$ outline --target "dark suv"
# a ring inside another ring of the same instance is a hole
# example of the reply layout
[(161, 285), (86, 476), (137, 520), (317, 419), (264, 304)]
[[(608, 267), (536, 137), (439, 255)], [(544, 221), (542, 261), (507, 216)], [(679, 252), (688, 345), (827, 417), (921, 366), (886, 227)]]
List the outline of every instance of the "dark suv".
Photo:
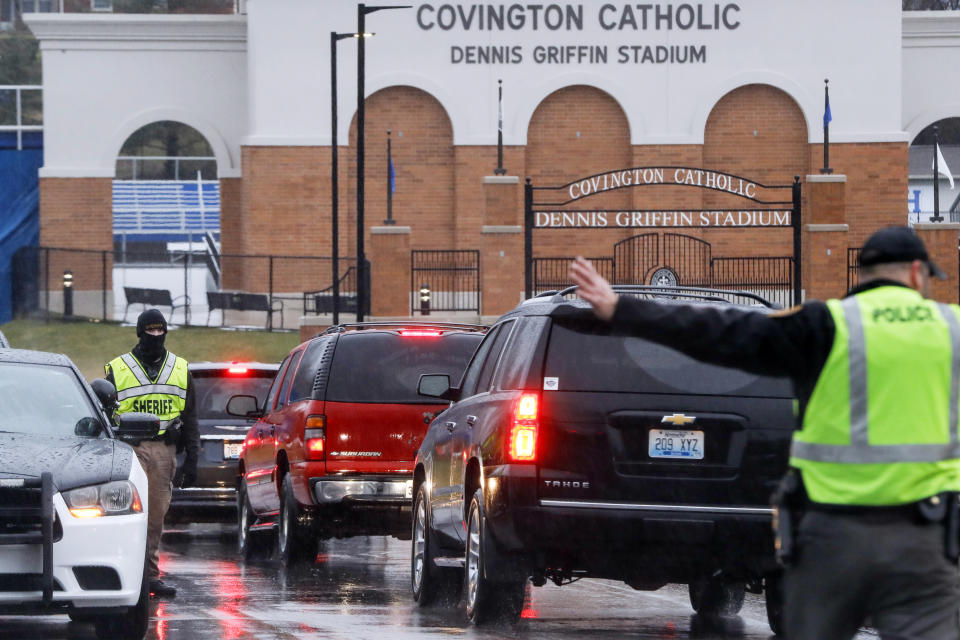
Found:
[(475, 325), (421, 323), (372, 323), (336, 326), (293, 349), (284, 361), (261, 409), (255, 409), (251, 398), (232, 398), (230, 411), (260, 416), (249, 430), (240, 462), (238, 532), (239, 550), (246, 556), (259, 548), (274, 531), (276, 557), (283, 563), (315, 558), (318, 539), (359, 535), (389, 535), (409, 537), (413, 460), (430, 420), (448, 404), (418, 395), (417, 384), (420, 374), (440, 371), (458, 380), (487, 328)]
[[(228, 400), (235, 395), (252, 395), (262, 403), (279, 366), (275, 363), (243, 362), (197, 362), (188, 364), (194, 385), (201, 446), (196, 484), (191, 487), (174, 489), (166, 521), (171, 522), (186, 522), (234, 520), (236, 506), (236, 478), (241, 449), (252, 419), (229, 415), (226, 411)], [(181, 465), (185, 455), (182, 451), (177, 457)]]
[[(769, 499), (786, 467), (794, 419), (790, 381), (762, 377), (695, 361), (669, 348), (637, 338), (615, 335), (593, 316), (585, 302), (555, 295), (530, 299), (499, 319), (486, 335), (460, 382), (444, 376), (422, 376), (418, 387), (423, 394), (455, 401), (432, 422), (415, 461), (412, 584), (414, 598), (422, 605), (463, 584), (468, 617), (478, 623), (493, 615), (519, 615), (528, 577), (536, 587), (550, 580), (559, 585), (584, 576), (620, 580), (637, 590), (655, 590), (668, 583), (689, 583), (692, 607), (704, 616), (737, 613), (747, 589), (758, 592), (767, 587), (771, 626), (779, 627), (779, 575), (774, 553)], [(730, 293), (629, 287), (635, 295), (664, 297), (664, 303), (729, 304)], [(760, 298), (743, 292), (734, 298), (755, 303)]]

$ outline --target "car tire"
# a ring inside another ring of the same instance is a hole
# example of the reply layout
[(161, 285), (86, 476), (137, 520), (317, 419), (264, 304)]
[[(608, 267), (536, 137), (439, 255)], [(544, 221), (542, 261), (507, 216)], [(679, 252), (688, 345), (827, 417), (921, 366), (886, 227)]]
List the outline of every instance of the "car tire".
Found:
[(263, 554), (264, 546), (261, 536), (251, 532), (250, 527), (257, 520), (251, 506), (242, 479), (237, 492), (237, 515), (238, 521), (237, 550), (244, 560), (250, 560)]
[(719, 617), (735, 615), (741, 610), (745, 597), (745, 583), (741, 581), (728, 579), (721, 575), (704, 576), (689, 584), (689, 594), (691, 605), (697, 614), (707, 617)]
[(300, 523), (301, 511), (293, 492), (292, 477), (287, 473), (283, 479), (281, 487), (280, 506), (276, 539), (276, 557), (285, 566), (289, 566), (308, 560), (312, 560), (316, 557), (317, 545), (316, 539), (310, 535), (310, 531)]
[(766, 610), (768, 622), (771, 629), (775, 635), (780, 636), (784, 635), (784, 604), (783, 577), (780, 573), (767, 575), (764, 580), (764, 590)]
[(411, 540), (411, 588), (414, 601), (423, 608), (435, 603), (454, 605), (459, 599), (462, 582), (462, 570), (454, 568), (445, 568), (437, 567), (434, 562), (438, 547), (436, 534), (432, 529), (427, 492), (424, 485), (420, 485), (415, 498), (413, 509)]
[(472, 497), (468, 514), (467, 538), (465, 551), (464, 590), (467, 619), (475, 625), (496, 621), (514, 624), (520, 620), (526, 592), (526, 579), (503, 582), (494, 582), (487, 577), (484, 567), (492, 559), (485, 556), (494, 549), (493, 541), (489, 539), (486, 522), (485, 509), (482, 490), (477, 489)]
[(147, 632), (150, 616), (150, 604), (149, 581), (146, 565), (144, 565), (139, 598), (136, 604), (120, 615), (105, 615), (94, 618), (96, 637), (100, 640), (142, 640)]

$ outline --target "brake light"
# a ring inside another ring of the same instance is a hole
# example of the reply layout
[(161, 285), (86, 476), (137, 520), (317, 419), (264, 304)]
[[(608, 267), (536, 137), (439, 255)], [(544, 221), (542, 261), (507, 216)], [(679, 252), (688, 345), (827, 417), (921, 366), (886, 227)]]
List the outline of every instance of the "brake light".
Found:
[(398, 332), (401, 336), (408, 337), (437, 337), (442, 335), (442, 331), (434, 330), (416, 329), (418, 330), (399, 330)]
[(316, 461), (324, 460), (325, 442), (325, 416), (319, 415), (308, 416), (306, 423), (307, 427), (304, 433), (304, 447), (307, 460)]
[(228, 368), (228, 373), (232, 375), (245, 375), (249, 371), (247, 367), (237, 366), (233, 366)]
[(534, 394), (523, 394), (518, 401), (512, 428), (510, 433), (509, 456), (513, 461), (535, 461), (538, 424), (538, 396)]

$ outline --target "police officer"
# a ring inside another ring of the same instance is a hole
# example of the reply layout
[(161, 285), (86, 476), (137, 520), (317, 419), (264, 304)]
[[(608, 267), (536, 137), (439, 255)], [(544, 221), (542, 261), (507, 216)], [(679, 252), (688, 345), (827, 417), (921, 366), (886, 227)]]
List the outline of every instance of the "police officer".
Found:
[(611, 322), (616, 330), (660, 342), (701, 360), (763, 374), (791, 377), (799, 403), (799, 431), (794, 434), (789, 462), (802, 490), (793, 558), (784, 575), (784, 626), (789, 640), (851, 639), (868, 618), (883, 639), (960, 639), (960, 581), (958, 577), (953, 492), (960, 490), (960, 307), (928, 301), (930, 277), (945, 278), (911, 228), (893, 227), (875, 232), (864, 245), (859, 257), (861, 283), (840, 300), (813, 301), (783, 312), (768, 314), (740, 309), (660, 303), (617, 294), (589, 263), (579, 257), (571, 267), (569, 276), (600, 318)]
[[(147, 475), (149, 488), (148, 505), (147, 566), (150, 592), (157, 597), (174, 597), (177, 590), (159, 579), (158, 553), (164, 518), (170, 503), (173, 483), (176, 475), (178, 486), (187, 487), (195, 483), (200, 444), (192, 379), (187, 368), (187, 361), (166, 350), (164, 346), (168, 323), (158, 309), (148, 309), (139, 316), (137, 323), (138, 344), (131, 351), (112, 360), (105, 367), (107, 378), (116, 385), (118, 405), (115, 413), (146, 412), (155, 414), (161, 419), (161, 428), (156, 439), (143, 441), (133, 448)], [(184, 466), (177, 472), (177, 450), (186, 450)]]

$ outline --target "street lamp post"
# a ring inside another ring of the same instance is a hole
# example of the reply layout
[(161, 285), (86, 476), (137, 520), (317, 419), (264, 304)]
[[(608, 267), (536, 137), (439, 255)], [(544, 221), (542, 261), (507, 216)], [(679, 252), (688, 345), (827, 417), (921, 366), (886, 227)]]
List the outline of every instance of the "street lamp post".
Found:
[(331, 130), (332, 134), (331, 149), (331, 200), (332, 270), (333, 277), (332, 288), (333, 303), (332, 316), (332, 325), (339, 325), (339, 307), (340, 303), (339, 288), (339, 244), (338, 199), (338, 124), (337, 115), (338, 111), (337, 82), (337, 44), (339, 40), (355, 36), (358, 34), (330, 32), (331, 60)]
[[(361, 37), (358, 40), (357, 125), (357, 273), (358, 277), (357, 292), (357, 322), (363, 322), (365, 305), (369, 295), (367, 288), (368, 279), (364, 245), (364, 127), (365, 72), (365, 38)], [(365, 15), (382, 10), (412, 8), (412, 5), (368, 6), (360, 2), (357, 8), (358, 34), (365, 34)]]

